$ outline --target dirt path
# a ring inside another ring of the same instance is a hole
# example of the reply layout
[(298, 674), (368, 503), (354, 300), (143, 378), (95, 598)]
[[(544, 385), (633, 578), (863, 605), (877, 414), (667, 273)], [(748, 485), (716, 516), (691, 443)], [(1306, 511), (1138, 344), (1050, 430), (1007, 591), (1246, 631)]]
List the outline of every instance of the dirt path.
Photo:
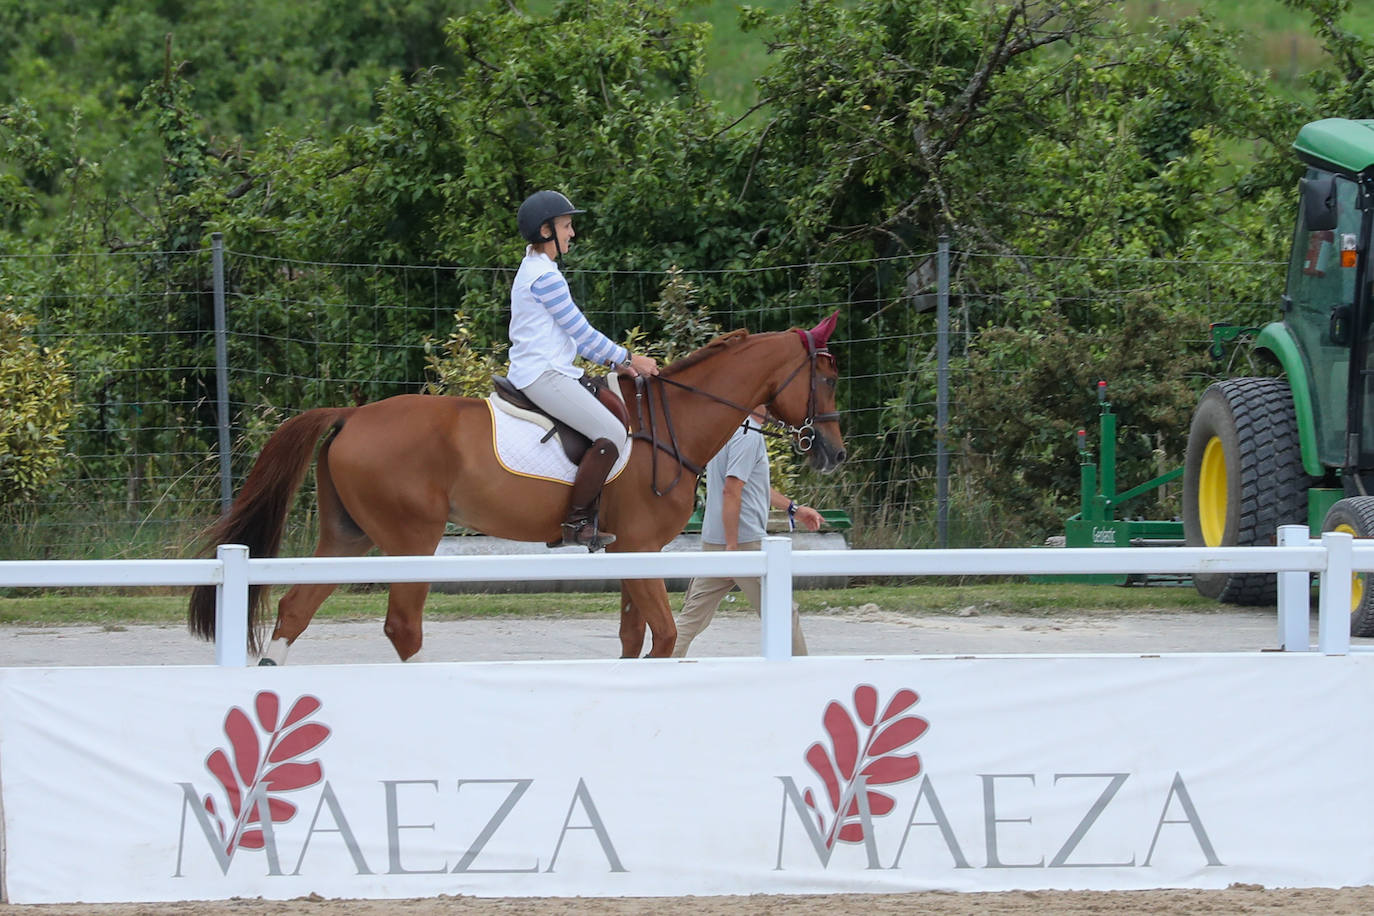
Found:
[[(973, 609), (960, 616), (913, 616), (868, 605), (803, 616), (803, 627), (812, 653), (836, 655), (897, 654), (938, 655), (1042, 653), (1129, 653), (1257, 651), (1277, 648), (1278, 634), (1274, 611), (1232, 609), (1215, 613), (1076, 614), (1052, 617), (982, 614)], [(615, 622), (609, 618), (524, 617), (426, 621), (424, 655), (431, 662), (616, 658), (620, 651)], [(191, 637), (182, 626), (80, 626), (62, 627), (0, 627), (0, 666), (143, 665), (214, 664), (214, 647)], [(293, 646), (289, 660), (293, 664), (393, 663), (395, 656), (378, 620), (315, 623)], [(757, 616), (726, 607), (691, 647), (692, 657), (759, 655), (762, 634)]]
[(0, 916), (244, 916), (505, 916), (633, 916), (637, 914), (711, 916), (793, 916), (911, 916), (1028, 916), (1072, 916), (1082, 914), (1154, 914), (1158, 916), (1192, 916), (1199, 913), (1364, 916), (1374, 910), (1374, 888), (1318, 889), (1269, 889), (1239, 886), (1217, 891), (1177, 890), (1114, 892), (1074, 892), (1050, 891), (982, 893), (923, 892), (914, 894), (655, 898), (501, 898), (443, 897), (384, 901), (301, 899), (286, 901), (242, 900), (157, 904), (0, 906)]

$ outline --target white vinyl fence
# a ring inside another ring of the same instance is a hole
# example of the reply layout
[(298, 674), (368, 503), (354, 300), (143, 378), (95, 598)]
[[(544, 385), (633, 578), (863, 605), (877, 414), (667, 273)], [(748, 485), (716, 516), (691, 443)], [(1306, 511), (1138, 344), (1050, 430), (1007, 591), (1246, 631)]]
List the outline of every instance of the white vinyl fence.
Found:
[[(248, 586), (344, 583), (599, 579), (713, 576), (762, 578), (761, 656), (769, 660), (790, 658), (790, 620), (793, 576), (798, 573), (789, 538), (768, 536), (759, 552), (647, 553), (530, 556), (317, 558), (251, 558), (243, 545), (222, 545), (213, 560), (0, 561), (0, 587), (175, 586), (215, 585), (217, 589), (216, 663), (223, 666), (246, 666)], [(1350, 653), (1349, 620), (1353, 573), (1374, 571), (1374, 541), (1357, 543), (1349, 534), (1329, 532), (1312, 539), (1305, 526), (1281, 526), (1276, 547), (1122, 549), (1062, 548), (862, 550), (806, 550), (803, 560), (807, 576), (965, 576), (1118, 574), (1275, 573), (1278, 577), (1278, 637), (1281, 650), (1310, 651), (1308, 628), (1311, 573), (1319, 576), (1320, 598), (1317, 652), (1333, 655)]]
[[(253, 559), (242, 546), (223, 545), (215, 559), (0, 563), (0, 587), (215, 585), (219, 591), (217, 665), (0, 667), (0, 903), (45, 904), (234, 899), (473, 897), (629, 897), (1011, 890), (1362, 886), (1374, 883), (1374, 819), (1364, 798), (1374, 731), (1350, 727), (1351, 699), (1374, 693), (1374, 654), (1351, 650), (1348, 632), (1352, 575), (1374, 569), (1374, 542), (1286, 527), (1270, 548), (863, 550), (793, 552), (787, 538), (769, 538), (757, 553)], [(763, 581), (762, 657), (643, 661), (618, 659), (431, 664), (246, 666), (246, 605), (249, 585), (456, 580), (640, 578), (702, 575), (760, 576)], [(810, 577), (1250, 572), (1279, 576), (1279, 652), (1048, 655), (789, 657), (791, 578), (798, 569)], [(1312, 573), (1321, 584), (1317, 653), (1308, 641)]]

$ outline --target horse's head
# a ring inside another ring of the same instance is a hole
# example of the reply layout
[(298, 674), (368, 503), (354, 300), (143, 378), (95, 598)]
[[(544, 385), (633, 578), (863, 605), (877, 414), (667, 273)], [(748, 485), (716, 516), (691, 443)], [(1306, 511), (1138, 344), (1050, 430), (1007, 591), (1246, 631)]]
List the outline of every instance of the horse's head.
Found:
[(787, 425), (797, 451), (806, 456), (811, 467), (824, 472), (834, 471), (845, 459), (845, 449), (838, 422), (839, 416), (835, 402), (838, 371), (835, 359), (826, 346), (835, 327), (838, 311), (810, 330), (793, 329), (803, 348), (804, 361), (782, 379), (766, 405), (772, 415)]

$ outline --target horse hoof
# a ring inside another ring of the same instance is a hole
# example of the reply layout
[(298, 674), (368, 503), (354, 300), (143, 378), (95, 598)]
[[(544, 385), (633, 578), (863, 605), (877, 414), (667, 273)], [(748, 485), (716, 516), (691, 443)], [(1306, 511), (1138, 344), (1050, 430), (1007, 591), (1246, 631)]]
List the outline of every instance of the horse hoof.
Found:
[(267, 666), (273, 667), (277, 666), (277, 662), (267, 657), (262, 657), (258, 663), (258, 667)]

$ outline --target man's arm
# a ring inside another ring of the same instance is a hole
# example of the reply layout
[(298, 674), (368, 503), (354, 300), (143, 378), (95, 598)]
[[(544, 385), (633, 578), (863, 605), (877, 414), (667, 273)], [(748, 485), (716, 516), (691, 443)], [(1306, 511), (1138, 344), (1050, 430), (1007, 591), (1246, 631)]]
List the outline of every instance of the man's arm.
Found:
[(720, 509), (726, 550), (738, 550), (739, 527), (743, 492), (745, 481), (738, 477), (726, 476), (724, 480)]
[[(823, 518), (818, 511), (810, 507), (795, 503), (795, 517), (807, 530), (816, 531), (822, 526)], [(793, 501), (774, 488), (770, 488), (770, 505), (774, 508), (791, 510), (794, 505)]]

